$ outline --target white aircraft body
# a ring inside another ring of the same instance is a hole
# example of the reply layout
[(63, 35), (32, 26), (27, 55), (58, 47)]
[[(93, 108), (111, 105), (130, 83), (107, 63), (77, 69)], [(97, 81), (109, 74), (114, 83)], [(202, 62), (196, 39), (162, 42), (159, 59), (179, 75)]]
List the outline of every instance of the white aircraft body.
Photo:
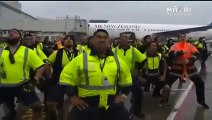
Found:
[(188, 37), (192, 37), (192, 39), (197, 39), (200, 37), (206, 37), (206, 39), (212, 39), (212, 25), (184, 25), (166, 24), (141, 24), (123, 23), (89, 23), (89, 29), (88, 34), (91, 35), (98, 29), (103, 29), (107, 30), (111, 38), (117, 38), (121, 32), (134, 32), (137, 38), (141, 39), (146, 35), (152, 35), (153, 37), (158, 36), (162, 38), (166, 38), (175, 37), (180, 33), (186, 33)]

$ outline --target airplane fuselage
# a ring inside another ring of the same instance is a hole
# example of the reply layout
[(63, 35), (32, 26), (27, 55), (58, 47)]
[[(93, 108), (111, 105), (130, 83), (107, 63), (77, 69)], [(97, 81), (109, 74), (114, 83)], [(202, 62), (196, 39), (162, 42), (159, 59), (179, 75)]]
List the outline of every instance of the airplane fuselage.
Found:
[[(95, 30), (99, 29), (103, 29), (107, 30), (111, 38), (115, 38), (120, 36), (118, 35), (122, 32), (134, 32), (137, 38), (141, 39), (146, 35), (151, 35), (154, 33), (156, 33), (170, 31), (183, 29), (199, 27), (204, 26), (206, 25), (184, 25), (166, 24), (140, 24), (122, 23), (89, 23), (89, 28), (88, 35), (92, 35)], [(194, 32), (187, 35), (189, 37), (195, 38), (197, 39), (201, 36), (205, 36), (207, 39), (207, 37), (212, 38), (212, 31), (210, 30), (208, 31), (198, 32)]]

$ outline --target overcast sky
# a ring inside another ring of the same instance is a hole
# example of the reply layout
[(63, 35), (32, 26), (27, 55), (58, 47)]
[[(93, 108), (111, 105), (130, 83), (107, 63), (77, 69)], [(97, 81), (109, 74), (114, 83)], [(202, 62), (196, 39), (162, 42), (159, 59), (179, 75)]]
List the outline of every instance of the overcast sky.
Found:
[[(155, 2), (153, 1), (149, 2), (145, 1), (138, 1), (130, 2), (120, 1), (114, 2), (110, 1), (104, 2), (93, 1), (87, 2), (79, 1), (81, 2), (65, 1), (61, 2), (57, 1), (48, 1), (44, 2), (38, 1), (19, 1), (22, 5), (22, 10), (27, 13), (35, 17), (42, 17), (56, 19), (59, 15), (60, 17), (68, 15), (71, 16), (78, 15), (82, 18), (87, 20), (94, 19), (105, 19), (110, 21), (108, 22), (133, 23), (150, 23), (161, 24), (159, 23), (166, 24), (202, 24), (206, 25), (212, 23), (212, 16), (211, 12), (212, 6), (212, 2), (210, 1), (199, 2), (195, 1), (182, 2), (173, 1), (175, 2), (167, 1), (159, 1)], [(188, 7), (192, 11), (183, 15), (169, 15), (167, 12), (167, 8), (174, 8), (175, 5), (178, 8), (183, 8)]]

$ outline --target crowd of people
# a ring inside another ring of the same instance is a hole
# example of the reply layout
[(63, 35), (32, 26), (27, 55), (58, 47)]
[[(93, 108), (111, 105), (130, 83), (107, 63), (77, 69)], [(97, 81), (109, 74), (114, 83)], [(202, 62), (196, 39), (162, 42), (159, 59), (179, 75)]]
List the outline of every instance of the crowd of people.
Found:
[[(0, 103), (7, 111), (2, 120), (21, 120), (23, 116), (30, 107), (33, 111), (32, 116), (32, 120), (41, 120), (42, 113), (44, 110), (47, 120), (133, 120), (133, 116), (144, 118), (145, 116), (142, 109), (142, 103), (144, 96), (143, 92), (152, 92), (152, 96), (160, 99), (159, 106), (170, 106), (169, 100), (172, 84), (178, 79), (181, 81), (190, 80), (195, 83), (196, 90), (197, 102), (206, 109), (210, 109), (205, 100), (204, 82), (200, 76), (200, 72), (206, 73), (206, 67), (205, 62), (208, 57), (208, 52), (204, 37), (200, 37), (198, 41), (191, 43), (187, 40), (187, 36), (183, 33), (179, 34), (177, 42), (172, 39), (164, 42), (159, 36), (154, 38), (148, 34), (142, 40), (136, 39), (132, 39), (130, 32), (123, 32), (113, 40), (111, 41), (109, 33), (103, 29), (99, 29), (94, 32), (92, 36), (83, 35), (80, 39), (79, 45), (74, 35), (67, 35), (60, 41), (56, 41), (52, 45), (47, 36), (42, 42), (40, 37), (32, 33), (23, 35), (16, 29), (11, 29), (8, 34), (7, 45), (1, 46), (0, 51)], [(129, 96), (131, 100), (131, 107), (129, 111), (125, 108), (124, 103)], [(44, 93), (44, 99), (40, 100), (35, 90), (35, 88)], [(201, 72), (196, 65), (196, 61), (201, 61)]]

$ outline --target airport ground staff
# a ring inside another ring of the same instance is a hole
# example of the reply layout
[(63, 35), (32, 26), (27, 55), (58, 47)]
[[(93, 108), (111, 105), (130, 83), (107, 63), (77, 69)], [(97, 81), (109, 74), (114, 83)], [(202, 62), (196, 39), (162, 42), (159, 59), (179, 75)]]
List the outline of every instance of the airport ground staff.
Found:
[(45, 61), (46, 59), (47, 61), (47, 57), (40, 48), (37, 48), (37, 47), (34, 40), (33, 41), (33, 36), (30, 34), (26, 34), (25, 36), (24, 34), (24, 38), (21, 40), (21, 44), (33, 50), (43, 61), (44, 63)]
[(52, 43), (49, 39), (49, 36), (47, 36), (44, 38), (43, 45), (43, 50), (44, 54), (48, 57), (53, 53), (55, 45), (53, 44)]
[(67, 65), (66, 65), (61, 74), (60, 79), (60, 84), (67, 85), (66, 92), (69, 97), (71, 102), (74, 106), (70, 113), (69, 118), (71, 120), (132, 120), (132, 116), (129, 113), (124, 106), (124, 100), (125, 100), (130, 88), (129, 88), (132, 84), (132, 79), (130, 73), (130, 71), (128, 67), (122, 59), (113, 53), (109, 47), (109, 36), (107, 31), (103, 29), (99, 29), (93, 33), (92, 45), (90, 55), (86, 52), (79, 55), (75, 58)]
[[(33, 35), (31, 34), (25, 34), (22, 40), (21, 41), (21, 45), (25, 46), (34, 51), (35, 54), (39, 56), (42, 61), (45, 62), (47, 59), (46, 55), (39, 49), (37, 49), (35, 42), (33, 38)], [(16, 110), (17, 111), (16, 115), (16, 119), (22, 119), (22, 117), (28, 109), (28, 107), (23, 105), (23, 104), (19, 102), (19, 103)], [(37, 87), (40, 91), (45, 92), (44, 89), (44, 84), (45, 86), (44, 82), (45, 80), (42, 76), (42, 80), (41, 78), (39, 82), (40, 82), (39, 86), (38, 84)], [(31, 67), (30, 72), (30, 79), (34, 77), (36, 72), (37, 71), (34, 71)]]
[[(62, 48), (58, 50), (53, 52), (49, 57), (47, 61), (47, 71), (50, 81), (48, 81), (47, 90), (47, 94), (46, 98), (47, 102), (47, 118), (50, 120), (57, 120), (58, 117), (59, 119), (62, 120), (66, 120), (67, 115), (67, 111), (65, 109), (64, 102), (64, 98), (65, 92), (61, 85), (58, 84), (59, 80), (60, 74), (65, 65), (66, 65), (71, 61), (78, 55), (78, 51), (76, 48), (76, 43), (74, 37), (71, 35), (66, 35), (63, 41), (64, 48)], [(51, 72), (51, 67), (53, 68), (53, 72)], [(58, 116), (57, 115), (57, 110), (58, 112)]]
[(118, 46), (119, 42), (119, 38), (116, 38), (112, 40), (112, 43), (111, 48), (114, 48)]
[(145, 52), (147, 59), (144, 67), (142, 71), (142, 77), (147, 80), (145, 84), (145, 91), (150, 91), (150, 85), (151, 83), (155, 85), (152, 96), (153, 95), (155, 97), (159, 97), (161, 96), (160, 91), (164, 85), (164, 82), (166, 77), (167, 67), (165, 59), (163, 58), (161, 54), (157, 52), (158, 45), (155, 41), (151, 41), (153, 42), (148, 43), (147, 52)]
[[(24, 35), (24, 37), (21, 41), (21, 43), (22, 45), (27, 47), (34, 51), (36, 54), (37, 55), (41, 58), (39, 59), (43, 59), (42, 60), (45, 64), (46, 59), (47, 61), (47, 56), (45, 55), (43, 51), (36, 47), (35, 41), (36, 40), (32, 38), (35, 37), (31, 34), (28, 34)], [(40, 88), (40, 91), (44, 92), (44, 83), (45, 85), (44, 81), (44, 77), (43, 76), (41, 80), (40, 78), (40, 83), (41, 83), (38, 87), (39, 90)], [(34, 74), (35, 76), (35, 71), (31, 69), (30, 72), (30, 78), (33, 78)]]
[[(26, 106), (27, 106), (31, 107), (33, 111), (32, 120), (37, 120), (41, 118), (42, 108), (41, 103), (38, 97), (35, 92), (33, 85), (39, 83), (37, 83), (41, 77), (44, 69), (42, 60), (35, 54), (35, 52), (28, 48), (24, 46), (20, 45), (21, 33), (16, 29), (11, 29), (9, 32), (8, 43), (8, 47), (3, 50), (1, 50), (1, 57), (0, 61), (1, 69), (0, 76), (1, 74), (0, 85), (1, 90), (0, 99), (0, 103), (4, 102), (13, 102), (12, 106), (14, 102), (14, 98), (15, 96)], [(30, 73), (30, 68), (32, 68), (37, 71), (34, 77), (30, 79), (29, 75)], [(13, 99), (12, 101), (10, 100)]]
[(43, 43), (41, 42), (41, 38), (37, 36), (36, 36), (35, 40), (36, 48), (41, 50), (42, 52), (43, 50)]
[(169, 49), (170, 49), (173, 44), (174, 46), (174, 42), (173, 39), (168, 39), (167, 42), (167, 44), (166, 44)]
[(90, 39), (87, 35), (83, 35), (85, 36), (82, 36), (81, 41), (80, 39), (81, 43), (77, 45), (77, 49), (81, 55), (82, 52), (83, 54), (83, 52), (88, 50), (89, 49), (87, 45), (88, 45), (88, 39)]
[(205, 42), (205, 38), (204, 37), (200, 37), (199, 40), (193, 43), (196, 47), (200, 53), (201, 64), (202, 70), (203, 71), (205, 72), (206, 71), (206, 67), (205, 62), (207, 60), (208, 56), (208, 52), (207, 47)]
[(198, 61), (199, 57), (199, 53), (195, 46), (194, 46), (190, 43), (186, 42), (186, 34), (180, 34), (178, 37), (179, 41), (176, 43), (170, 48), (169, 57), (172, 63), (171, 64), (171, 69), (168, 76), (167, 81), (169, 86), (171, 87), (171, 86), (177, 79), (178, 78), (185, 79), (189, 79), (193, 82), (194, 82), (196, 89), (197, 102), (204, 107), (204, 108), (209, 109), (209, 107), (205, 102), (205, 93), (204, 89), (205, 89), (203, 80), (201, 78), (198, 73), (198, 71), (194, 64), (197, 59)]
[[(40, 58), (41, 59), (42, 59), (44, 63), (45, 63), (45, 62), (47, 59), (47, 57), (44, 53), (39, 47), (38, 49), (34, 38), (32, 37), (35, 37), (31, 34), (25, 34), (23, 39), (21, 40), (21, 44), (33, 50)], [(45, 91), (44, 88), (45, 84), (44, 81), (45, 83), (44, 75), (40, 81), (41, 85), (40, 83), (40, 86), (38, 87), (42, 93), (43, 91), (45, 95)], [(30, 78), (32, 78), (35, 74), (35, 70), (34, 72), (31, 68), (30, 73)]]
[(152, 37), (149, 35), (145, 35), (147, 36), (144, 36), (143, 40), (143, 44), (140, 46), (136, 48), (142, 53), (146, 52), (147, 47), (147, 43), (152, 41)]
[(167, 45), (163, 44), (160, 37), (155, 37), (154, 41), (157, 42), (158, 46), (158, 52), (162, 54), (161, 55), (165, 58), (169, 57), (168, 56), (169, 49)]
[[(132, 76), (133, 78), (132, 95), (132, 106), (131, 111), (134, 115), (139, 117), (142, 118), (144, 117), (144, 114), (142, 112), (142, 105), (143, 95), (143, 91), (141, 87), (141, 82), (138, 77), (139, 77), (138, 74), (140, 72), (137, 72), (141, 69), (144, 64), (146, 57), (145, 55), (138, 51), (138, 49), (130, 45), (129, 40), (129, 34), (124, 32), (125, 33), (120, 33), (120, 37), (119, 44), (116, 48), (113, 48), (113, 52), (123, 59), (124, 61), (128, 66), (131, 71)], [(135, 64), (139, 64), (137, 69), (135, 66)], [(137, 70), (138, 68), (139, 70)]]

